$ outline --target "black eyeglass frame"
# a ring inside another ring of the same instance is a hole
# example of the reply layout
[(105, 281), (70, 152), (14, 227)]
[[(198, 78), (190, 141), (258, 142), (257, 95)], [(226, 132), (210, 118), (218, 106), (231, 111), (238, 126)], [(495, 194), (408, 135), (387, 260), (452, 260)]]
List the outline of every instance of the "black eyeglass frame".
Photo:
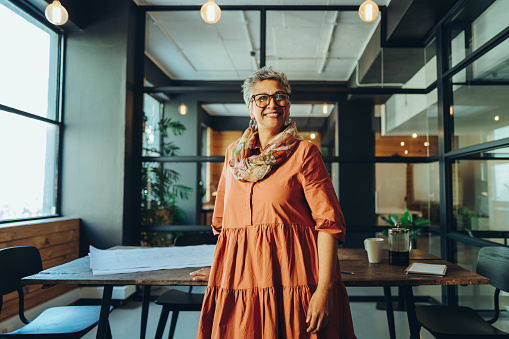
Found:
[[(252, 95), (251, 100), (254, 101), (255, 105), (260, 108), (264, 108), (268, 106), (270, 102), (270, 98), (272, 97), (272, 99), (277, 106), (281, 107), (285, 107), (289, 105), (290, 103), (291, 93), (281, 92), (271, 95), (262, 93), (260, 94)], [(266, 106), (259, 106), (256, 101), (255, 97), (261, 95), (268, 96), (269, 98), (269, 99)], [(282, 106), (276, 101), (275, 96), (278, 95), (282, 95), (280, 94), (284, 94), (288, 96), (288, 102), (286, 105)]]

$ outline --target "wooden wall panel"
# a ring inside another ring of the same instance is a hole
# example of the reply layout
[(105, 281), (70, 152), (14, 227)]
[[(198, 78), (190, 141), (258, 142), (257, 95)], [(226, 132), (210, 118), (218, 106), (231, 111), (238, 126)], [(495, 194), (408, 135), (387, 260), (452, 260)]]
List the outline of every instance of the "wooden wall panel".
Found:
[[(411, 136), (381, 136), (380, 133), (375, 133), (375, 155), (380, 157), (403, 156), (424, 157), (430, 155), (436, 155), (438, 151), (438, 138), (433, 136), (428, 137), (424, 136), (419, 136), (415, 138)], [(402, 147), (401, 142), (405, 143)]]
[[(79, 258), (79, 218), (53, 218), (28, 222), (22, 222), (3, 225), (0, 226), (0, 249), (15, 246), (33, 246), (39, 249), (43, 263), (43, 270)], [(76, 288), (76, 285), (59, 285), (43, 289), (42, 286), (30, 285), (23, 288), (25, 295), (25, 310), (29, 309)], [(4, 296), (4, 301), (0, 317), (0, 322), (17, 314), (18, 310), (18, 300), (17, 291), (8, 295)]]
[[(211, 130), (211, 137), (209, 147), (211, 156), (224, 156), (227, 147), (236, 140), (242, 136), (242, 131), (215, 131)], [(210, 184), (214, 192), (217, 188), (224, 163), (210, 163)], [(213, 197), (211, 201), (214, 201)]]

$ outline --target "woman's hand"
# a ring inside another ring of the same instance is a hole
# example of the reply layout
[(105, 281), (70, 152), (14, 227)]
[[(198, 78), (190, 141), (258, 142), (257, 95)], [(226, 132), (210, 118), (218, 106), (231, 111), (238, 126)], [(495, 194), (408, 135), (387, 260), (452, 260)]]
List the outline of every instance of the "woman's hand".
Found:
[(209, 279), (210, 272), (210, 268), (202, 268), (198, 270), (190, 273), (191, 276), (193, 281), (208, 281)]
[(329, 315), (332, 310), (333, 306), (332, 288), (317, 288), (317, 289), (311, 298), (307, 312), (307, 316), (306, 320), (308, 327), (307, 332), (316, 333), (321, 330), (328, 326), (329, 319)]
[(319, 266), (318, 270), (319, 276), (317, 288), (311, 298), (308, 308), (306, 321), (308, 325), (307, 332), (315, 333), (327, 327), (329, 320), (329, 316), (333, 309), (334, 302), (333, 295), (335, 268), (337, 261), (337, 240), (327, 233), (323, 232), (318, 232), (317, 244), (318, 250)]

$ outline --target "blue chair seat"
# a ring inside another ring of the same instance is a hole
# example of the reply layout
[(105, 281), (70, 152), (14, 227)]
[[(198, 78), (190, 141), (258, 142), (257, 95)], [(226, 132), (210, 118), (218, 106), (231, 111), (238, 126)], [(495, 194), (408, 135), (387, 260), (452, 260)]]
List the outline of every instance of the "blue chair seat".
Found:
[[(42, 312), (36, 319), (29, 321), (24, 314), (24, 295), (21, 283), (22, 278), (42, 271), (42, 260), (38, 249), (31, 246), (18, 246), (8, 248), (0, 249), (0, 270), (2, 273), (0, 277), (0, 310), (1, 312), (3, 296), (17, 290), (18, 296), (19, 319), (26, 325), (19, 329), (12, 332), (0, 334), (0, 339), (10, 338), (27, 339), (74, 339), (80, 338), (98, 324), (101, 306), (67, 306), (50, 308)], [(107, 338), (111, 338), (111, 331), (108, 323), (107, 334)]]

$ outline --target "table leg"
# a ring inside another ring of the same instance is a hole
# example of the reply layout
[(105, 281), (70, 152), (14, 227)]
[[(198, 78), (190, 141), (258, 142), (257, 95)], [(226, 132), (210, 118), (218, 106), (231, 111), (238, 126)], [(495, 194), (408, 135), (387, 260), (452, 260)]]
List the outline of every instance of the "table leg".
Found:
[(412, 286), (404, 286), (403, 288), (405, 296), (407, 315), (409, 325), (410, 333), (410, 339), (420, 339), (419, 331), (420, 333), (420, 327), (417, 321), (415, 306), (412, 289)]
[(150, 296), (151, 290), (151, 286), (149, 285), (144, 285), (143, 288), (142, 306), (141, 323), (140, 335), (140, 339), (145, 339), (146, 333), (147, 322), (149, 309)]
[(107, 338), (107, 333), (109, 325), (108, 321), (111, 303), (113, 289), (113, 285), (104, 285), (103, 297), (101, 303), (100, 317), (99, 319), (97, 332), (96, 339), (103, 339)]
[(392, 339), (396, 339), (395, 329), (395, 325), (393, 308), (391, 292), (390, 286), (383, 286), (385, 302), (386, 310), (386, 314), (388, 323), (390, 338)]

